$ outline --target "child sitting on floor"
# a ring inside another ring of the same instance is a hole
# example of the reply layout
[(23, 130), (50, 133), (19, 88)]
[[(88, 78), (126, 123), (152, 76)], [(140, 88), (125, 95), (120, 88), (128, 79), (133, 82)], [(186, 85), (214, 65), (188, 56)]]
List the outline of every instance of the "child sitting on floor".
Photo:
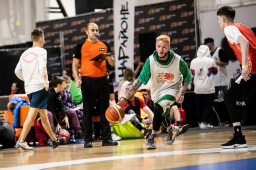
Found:
[(62, 102), (66, 110), (72, 110), (76, 112), (81, 128), (82, 126), (82, 121), (83, 113), (80, 109), (82, 108), (76, 106), (74, 102), (73, 101), (72, 96), (68, 89), (70, 88), (70, 86), (71, 78), (65, 75), (66, 76), (62, 76), (62, 77), (64, 80), (64, 89), (61, 93), (61, 96)]

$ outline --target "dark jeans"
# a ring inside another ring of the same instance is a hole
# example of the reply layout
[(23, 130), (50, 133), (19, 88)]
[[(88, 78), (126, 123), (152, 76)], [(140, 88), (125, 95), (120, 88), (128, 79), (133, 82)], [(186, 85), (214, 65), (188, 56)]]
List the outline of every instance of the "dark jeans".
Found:
[(251, 77), (247, 82), (242, 79), (240, 83), (241, 84), (238, 84), (234, 82), (228, 90), (225, 96), (224, 95), (224, 100), (226, 105), (229, 112), (229, 113), (232, 123), (241, 121), (240, 120), (240, 118), (239, 111), (236, 106), (236, 99), (243, 93), (247, 91), (254, 92), (255, 92), (256, 88), (256, 76), (255, 74), (251, 74)]
[(92, 136), (93, 132), (92, 125), (92, 117), (94, 110), (96, 100), (97, 100), (98, 106), (97, 108), (100, 115), (100, 120), (101, 136), (103, 140), (106, 140), (111, 139), (111, 134), (110, 125), (105, 116), (106, 111), (109, 106), (109, 95), (110, 97), (109, 88), (109, 81), (106, 76), (102, 77), (95, 77), (97, 78), (89, 77), (82, 77), (82, 83), (81, 87), (83, 99), (84, 112), (83, 117), (83, 132), (85, 135), (84, 141), (85, 139), (86, 143), (87, 141), (91, 141), (93, 140)]
[(212, 112), (212, 107), (214, 102), (214, 98), (215, 94), (213, 93), (209, 94), (195, 94), (196, 107), (197, 121), (197, 122), (201, 123), (202, 122), (207, 123), (205, 124), (209, 123), (210, 116)]

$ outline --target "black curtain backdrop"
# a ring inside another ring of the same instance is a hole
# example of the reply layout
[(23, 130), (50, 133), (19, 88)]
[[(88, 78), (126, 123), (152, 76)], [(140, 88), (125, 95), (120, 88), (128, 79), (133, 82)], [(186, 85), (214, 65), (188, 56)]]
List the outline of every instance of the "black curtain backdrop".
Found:
[[(24, 82), (18, 79), (19, 78), (15, 75), (14, 71), (18, 62), (19, 62), (20, 57), (22, 54), (26, 49), (22, 48), (23, 49), (11, 49), (7, 51), (0, 51), (0, 61), (1, 59), (0, 66), (0, 91), (2, 91), (3, 95), (9, 95), (11, 92), (11, 87), (12, 83), (17, 82), (21, 84), (23, 89), (24, 87)], [(47, 63), (48, 79), (51, 80), (52, 76), (61, 76), (62, 74), (61, 62), (60, 55), (60, 49), (59, 47), (57, 48), (45, 48), (47, 51)]]
[[(156, 37), (163, 34), (171, 36), (171, 49), (176, 53), (183, 57), (188, 56), (193, 59), (196, 53), (195, 36), (194, 4), (194, 0), (179, 0), (181, 1), (170, 2), (138, 7), (135, 8), (134, 49), (135, 53), (139, 51), (139, 34), (144, 33), (156, 32)], [(98, 24), (100, 31), (100, 40), (107, 42), (113, 52), (114, 50), (113, 10), (111, 10), (104, 13), (96, 13), (88, 15), (83, 15), (75, 17), (41, 22), (37, 22), (36, 26), (43, 29), (45, 32), (46, 45), (59, 45), (60, 41), (59, 36), (59, 31), (64, 31), (65, 55), (65, 62), (67, 70), (71, 71), (72, 65), (72, 57), (73, 51), (77, 43), (85, 41), (87, 36), (84, 31), (87, 23), (94, 22)], [(109, 65), (107, 66), (110, 71), (110, 80), (114, 82), (114, 68)], [(152, 53), (156, 49), (147, 49)]]

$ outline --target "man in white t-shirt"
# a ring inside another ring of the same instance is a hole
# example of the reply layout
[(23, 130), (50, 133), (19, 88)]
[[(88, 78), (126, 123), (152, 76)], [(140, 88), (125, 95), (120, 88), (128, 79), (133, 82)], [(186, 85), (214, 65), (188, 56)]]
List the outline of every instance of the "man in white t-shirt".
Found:
[[(221, 28), (224, 32), (230, 46), (233, 50), (238, 60), (242, 66), (242, 73), (240, 77), (231, 86), (224, 97), (224, 100), (230, 115), (234, 128), (234, 135), (232, 139), (226, 143), (222, 144), (220, 148), (242, 148), (247, 146), (245, 138), (242, 134), (242, 132), (240, 120), (241, 120), (239, 110), (236, 106), (236, 101), (239, 96), (244, 93), (248, 91), (252, 93), (255, 92), (256, 88), (255, 83), (256, 85), (256, 37), (251, 29), (239, 23), (234, 23), (234, 20), (236, 12), (232, 7), (228, 6), (222, 6), (217, 12), (218, 21)], [(251, 20), (253, 21), (253, 17)]]
[(225, 95), (226, 92), (228, 87), (227, 76), (227, 70), (226, 66), (228, 65), (228, 61), (225, 54), (224, 50), (219, 47), (217, 47), (214, 45), (214, 41), (213, 38), (207, 38), (205, 39), (204, 40), (204, 44), (208, 46), (210, 50), (210, 57), (216, 62), (218, 70), (218, 72), (216, 76), (214, 76), (215, 93), (215, 97), (216, 99), (218, 97), (218, 93), (221, 89)]
[[(33, 42), (33, 46), (25, 51), (21, 56), (19, 61), (16, 67), (15, 72), (16, 75), (19, 79), (24, 81), (26, 94), (27, 94), (30, 101), (30, 108), (25, 122), (23, 128), (22, 132), (18, 141), (17, 140), (16, 148), (21, 148), (25, 150), (33, 150), (33, 147), (28, 146), (27, 142), (24, 141), (29, 131), (34, 120), (39, 112), (40, 114), (42, 124), (47, 133), (50, 137), (52, 141), (53, 148), (55, 149), (61, 143), (65, 141), (61, 138), (56, 138), (52, 131), (48, 118), (48, 113), (46, 108), (49, 95), (48, 88), (49, 90), (49, 84), (46, 65), (47, 61), (47, 51), (42, 48), (44, 44), (44, 31), (38, 28), (33, 30), (31, 34), (31, 38)], [(56, 129), (60, 129), (59, 124)]]
[(191, 63), (190, 70), (192, 74), (194, 77), (194, 83), (195, 87), (194, 90), (195, 94), (196, 108), (197, 120), (200, 128), (203, 129), (211, 128), (214, 127), (208, 123), (210, 123), (209, 121), (212, 110), (212, 108), (214, 101), (214, 96), (215, 92), (214, 81), (213, 75), (216, 75), (218, 71), (217, 66), (215, 62), (212, 58), (209, 57), (210, 53), (209, 48), (205, 45), (201, 45), (198, 50), (197, 53), (197, 58), (193, 59)]

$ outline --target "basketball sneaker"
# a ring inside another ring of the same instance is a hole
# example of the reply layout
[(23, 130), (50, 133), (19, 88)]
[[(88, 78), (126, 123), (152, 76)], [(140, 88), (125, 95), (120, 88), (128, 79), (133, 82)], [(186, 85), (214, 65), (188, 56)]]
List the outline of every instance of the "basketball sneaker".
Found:
[(3, 146), (0, 142), (0, 148), (4, 147)]
[(92, 142), (93, 141), (85, 141), (84, 144), (84, 148), (89, 148), (93, 147)]
[(33, 150), (33, 147), (28, 146), (27, 142), (23, 141), (25, 142), (17, 142), (17, 145), (19, 145), (15, 148), (19, 149), (17, 148), (22, 148), (24, 150)]
[(137, 114), (125, 114), (123, 121), (121, 122), (121, 126), (122, 125), (133, 119), (136, 115)]
[(112, 139), (108, 139), (110, 140), (103, 140), (102, 145), (103, 146), (114, 146), (118, 145), (118, 143)]
[(150, 149), (156, 149), (156, 138), (157, 134), (153, 134), (151, 135), (150, 135), (148, 139), (147, 147), (148, 151)]
[(231, 140), (226, 143), (223, 144), (219, 147), (226, 149), (240, 148), (244, 148), (247, 147), (246, 141), (244, 136), (239, 136), (236, 134), (235, 133), (233, 137), (230, 137)]
[(111, 134), (112, 139), (115, 141), (120, 141), (121, 139), (122, 138), (117, 135), (112, 131)]
[(52, 141), (53, 150), (54, 149), (58, 149), (57, 148), (59, 145), (64, 143), (65, 142), (63, 138), (59, 137), (56, 137), (57, 140), (56, 141)]
[(152, 129), (145, 129), (147, 128), (143, 129), (144, 130), (143, 134), (145, 139), (147, 139), (152, 133)]
[(175, 139), (175, 137), (179, 136), (180, 134), (184, 133), (188, 130), (190, 126), (187, 124), (186, 125), (178, 126), (172, 126), (173, 130), (171, 131), (169, 128), (168, 132), (168, 136), (166, 142), (166, 144), (170, 144), (169, 145), (173, 143), (174, 143)]

